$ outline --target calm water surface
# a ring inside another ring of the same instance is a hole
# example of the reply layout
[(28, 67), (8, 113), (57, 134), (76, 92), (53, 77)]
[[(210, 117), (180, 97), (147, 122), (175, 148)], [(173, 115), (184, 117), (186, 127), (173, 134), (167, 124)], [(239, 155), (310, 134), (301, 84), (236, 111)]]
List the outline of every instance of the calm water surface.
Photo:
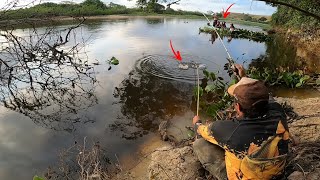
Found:
[[(206, 24), (206, 20), (191, 20), (164, 18), (166, 19), (129, 19), (106, 21), (94, 21), (86, 23), (77, 31), (88, 44), (86, 48), (88, 58), (90, 63), (99, 61), (100, 65), (95, 67), (96, 76), (99, 83), (95, 90), (98, 101), (95, 105), (80, 112), (81, 117), (89, 117), (91, 121), (84, 121), (84, 123), (75, 123), (71, 129), (59, 126), (59, 130), (54, 130), (47, 125), (35, 123), (33, 119), (7, 109), (1, 105), (0, 110), (0, 179), (30, 179), (36, 174), (42, 174), (48, 166), (56, 164), (60, 150), (70, 147), (76, 142), (82, 142), (85, 136), (88, 143), (99, 141), (101, 146), (106, 149), (112, 160), (115, 154), (120, 157), (135, 153), (137, 147), (156, 132), (159, 122), (163, 120), (184, 119), (189, 122), (192, 117), (194, 108), (191, 106), (192, 92), (195, 82), (195, 73), (194, 69), (182, 70), (178, 69), (178, 62), (172, 58), (173, 55), (169, 46), (169, 41), (172, 40), (174, 48), (180, 51), (184, 62), (194, 62), (206, 64), (209, 70), (215, 70), (226, 76), (223, 71), (223, 66), (226, 61), (227, 55), (219, 41), (211, 42), (211, 36), (206, 34), (198, 34), (198, 28)], [(224, 43), (236, 61), (248, 65), (251, 61), (266, 53), (267, 46), (263, 43), (259, 43), (243, 39), (233, 39), (230, 43), (224, 38)], [(109, 71), (106, 63), (113, 55), (120, 60), (120, 64)], [(17, 34), (22, 35), (27, 34), (27, 30), (17, 30)], [(262, 31), (258, 28), (241, 26), (256, 31)]]

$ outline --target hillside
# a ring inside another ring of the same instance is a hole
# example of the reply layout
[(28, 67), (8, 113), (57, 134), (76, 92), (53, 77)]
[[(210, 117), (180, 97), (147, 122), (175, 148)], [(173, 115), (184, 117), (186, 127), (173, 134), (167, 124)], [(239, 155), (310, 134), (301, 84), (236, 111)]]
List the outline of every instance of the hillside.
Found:
[(256, 19), (257, 21), (261, 18), (264, 17), (268, 20), (265, 21), (268, 21), (266, 22), (271, 21), (271, 16), (263, 15), (257, 15), (249, 14), (241, 13), (231, 12), (229, 16), (227, 17), (230, 19), (236, 19), (243, 20), (248, 19), (248, 16), (252, 18), (252, 19)]

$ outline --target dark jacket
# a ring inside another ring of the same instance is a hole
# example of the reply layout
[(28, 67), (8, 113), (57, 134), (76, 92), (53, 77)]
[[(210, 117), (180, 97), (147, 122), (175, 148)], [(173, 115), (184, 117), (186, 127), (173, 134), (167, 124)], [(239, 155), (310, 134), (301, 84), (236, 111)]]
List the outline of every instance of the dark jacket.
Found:
[(270, 138), (279, 135), (282, 137), (277, 146), (276, 153), (271, 156), (276, 157), (280, 155), (286, 154), (288, 150), (289, 132), (285, 114), (280, 104), (274, 102), (268, 103), (268, 110), (266, 114), (260, 117), (252, 118), (235, 119), (219, 121), (216, 121), (208, 125), (203, 125), (200, 123), (196, 123), (195, 129), (198, 134), (211, 143), (219, 145), (226, 150), (226, 165), (229, 179), (237, 176), (240, 174), (241, 160), (246, 156), (258, 150), (261, 146), (261, 144)]

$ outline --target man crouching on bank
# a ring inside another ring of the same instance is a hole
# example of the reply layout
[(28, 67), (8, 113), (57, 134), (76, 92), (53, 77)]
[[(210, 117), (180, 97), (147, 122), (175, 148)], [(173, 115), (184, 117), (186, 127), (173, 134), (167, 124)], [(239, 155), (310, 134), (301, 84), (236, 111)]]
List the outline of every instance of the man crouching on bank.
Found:
[(208, 171), (219, 180), (227, 179), (232, 180), (243, 180), (247, 179), (254, 180), (267, 180), (281, 175), (285, 166), (288, 150), (289, 132), (285, 114), (280, 104), (269, 98), (269, 91), (263, 82), (246, 77), (242, 66), (236, 65), (238, 71), (241, 79), (237, 84), (233, 85), (228, 88), (228, 93), (235, 98), (235, 102), (234, 107), (237, 113), (236, 118), (228, 120), (216, 121), (206, 125), (202, 123), (198, 115), (193, 118), (193, 124), (198, 135), (202, 137), (197, 139), (193, 145), (194, 152), (204, 167)]

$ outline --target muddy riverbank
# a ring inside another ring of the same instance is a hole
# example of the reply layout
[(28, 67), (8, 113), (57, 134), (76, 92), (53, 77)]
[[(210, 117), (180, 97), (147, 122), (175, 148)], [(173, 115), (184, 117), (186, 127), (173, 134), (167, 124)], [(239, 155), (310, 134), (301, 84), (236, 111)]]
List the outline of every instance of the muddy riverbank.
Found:
[[(320, 28), (319, 28), (312, 30), (298, 30), (290, 29), (276, 28), (276, 32), (281, 35), (285, 37), (286, 37), (286, 41), (291, 44), (296, 48), (296, 55), (302, 59), (305, 63), (305, 68), (307, 68), (306, 71), (313, 71), (320, 72), (319, 62), (320, 60), (319, 48), (320, 46)], [(307, 69), (311, 67), (314, 69)]]

